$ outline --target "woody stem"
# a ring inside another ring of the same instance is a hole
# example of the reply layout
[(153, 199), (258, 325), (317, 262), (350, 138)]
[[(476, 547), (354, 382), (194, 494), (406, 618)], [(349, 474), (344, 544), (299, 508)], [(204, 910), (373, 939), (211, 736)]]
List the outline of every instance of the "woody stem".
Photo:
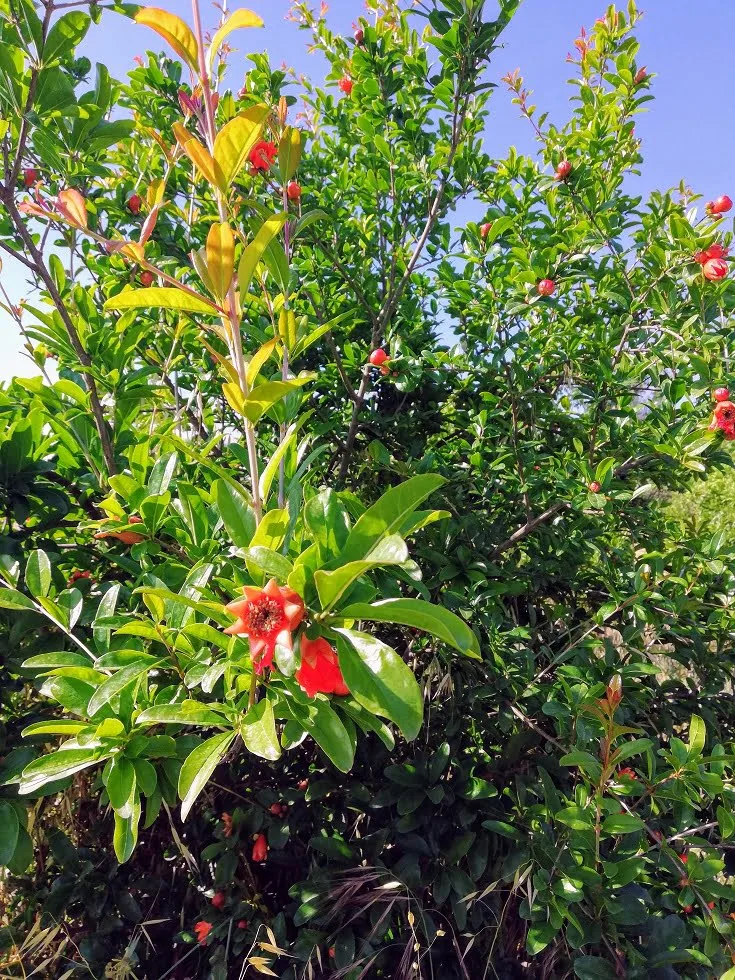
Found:
[[(204, 39), (198, 0), (192, 0), (194, 29), (198, 47), (198, 62), (209, 149), (213, 155), (216, 134), (213, 95), (207, 70), (204, 48)], [(243, 395), (247, 398), (249, 391), (246, 368), (244, 359), (234, 283), (229, 284), (227, 300), (227, 310), (223, 321), (229, 340), (228, 344)], [(259, 468), (255, 427), (249, 420), (244, 419), (244, 428), (251, 482), (252, 499), (256, 522), (260, 523), (262, 516), (262, 505), (259, 486)], [(220, 189), (215, 190), (220, 223), (227, 222), (227, 210), (225, 197)]]

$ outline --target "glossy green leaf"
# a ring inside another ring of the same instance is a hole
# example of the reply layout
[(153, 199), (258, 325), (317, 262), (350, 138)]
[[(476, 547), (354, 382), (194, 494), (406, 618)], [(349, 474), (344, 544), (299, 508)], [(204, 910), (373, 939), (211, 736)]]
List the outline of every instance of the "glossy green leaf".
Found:
[(413, 627), (427, 632), (461, 652), (476, 659), (481, 659), (478, 638), (462, 619), (445, 609), (422, 600), (409, 598), (386, 599), (372, 604), (364, 603), (354, 604), (340, 610), (340, 616), (345, 619), (363, 620), (398, 624)]
[(182, 765), (178, 785), (178, 790), (181, 801), (181, 818), (183, 822), (197, 798), (218, 765), (227, 752), (235, 736), (235, 732), (230, 731), (213, 736), (193, 750)]
[(240, 734), (247, 749), (255, 755), (273, 762), (280, 757), (281, 751), (275, 724), (273, 707), (270, 701), (266, 698), (252, 706), (242, 720), (240, 727)]
[(340, 665), (346, 684), (354, 698), (368, 710), (395, 723), (400, 729), (406, 739), (411, 740), (417, 736), (423, 722), (423, 699), (421, 690), (412, 671), (395, 651), (375, 637), (349, 629), (340, 628), (336, 631), (339, 635), (338, 645)]

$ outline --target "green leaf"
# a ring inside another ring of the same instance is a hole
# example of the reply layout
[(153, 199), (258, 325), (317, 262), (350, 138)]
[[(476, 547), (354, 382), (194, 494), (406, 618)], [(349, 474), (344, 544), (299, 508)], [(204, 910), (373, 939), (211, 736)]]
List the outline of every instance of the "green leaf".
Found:
[(245, 550), (242, 552), (249, 569), (251, 564), (256, 568), (281, 581), (285, 582), (293, 570), (293, 566), (290, 560), (278, 552), (260, 545)]
[(614, 755), (615, 763), (618, 764), (636, 755), (640, 755), (653, 747), (654, 743), (651, 739), (643, 738), (639, 738), (622, 744)]
[(284, 213), (270, 216), (261, 226), (251, 242), (245, 247), (240, 260), (238, 270), (238, 281), (241, 297), (245, 297), (249, 289), (257, 264), (261, 260), (266, 249), (270, 243), (283, 227), (287, 219), (288, 215)]
[(167, 491), (176, 470), (178, 462), (178, 454), (174, 451), (159, 458), (154, 465), (148, 480), (147, 489), (148, 495), (154, 497), (159, 496)]
[(43, 734), (52, 735), (74, 736), (86, 730), (92, 730), (89, 725), (69, 719), (53, 719), (55, 720), (44, 721), (31, 724), (22, 730), (21, 734), (24, 738)]
[(592, 816), (589, 810), (579, 806), (570, 806), (555, 813), (554, 817), (556, 821), (563, 824), (573, 830), (590, 830), (592, 827)]
[(350, 562), (333, 571), (320, 570), (315, 573), (314, 578), (323, 611), (331, 609), (347, 591), (357, 579), (372, 569), (387, 565), (402, 564), (409, 558), (405, 541), (397, 534), (381, 539), (374, 550), (372, 550), (364, 560)]
[(106, 301), (104, 305), (104, 311), (122, 311), (132, 309), (166, 309), (201, 314), (216, 315), (218, 310), (215, 304), (201, 295), (173, 287), (146, 287), (148, 288), (126, 290)]
[(227, 752), (235, 736), (235, 732), (229, 731), (212, 737), (193, 750), (182, 765), (179, 778), (178, 791), (182, 802), (181, 807), (181, 818), (183, 822), (197, 798), (221, 760)]
[(132, 762), (123, 756), (115, 756), (111, 763), (106, 786), (111, 805), (115, 811), (121, 811), (125, 809), (135, 788), (136, 782), (135, 770)]
[(30, 669), (51, 670), (55, 668), (72, 666), (85, 667), (92, 667), (92, 662), (88, 656), (71, 652), (62, 651), (64, 652), (41, 654), (29, 658), (23, 662), (22, 667), (26, 669)]
[(26, 586), (33, 596), (37, 598), (47, 596), (50, 588), (51, 580), (51, 565), (48, 557), (43, 550), (34, 550), (29, 556), (25, 573), (25, 582)]
[(273, 762), (280, 757), (281, 751), (276, 729), (273, 707), (270, 701), (266, 698), (252, 706), (242, 720), (240, 727), (240, 733), (245, 745), (253, 754)]
[(690, 759), (701, 755), (704, 749), (706, 738), (706, 727), (704, 721), (700, 716), (693, 714), (691, 718), (689, 733), (688, 747)]
[(32, 600), (17, 590), (9, 588), (0, 588), (0, 608), (15, 610), (33, 610), (36, 608)]
[(408, 740), (415, 738), (421, 727), (423, 719), (423, 700), (421, 690), (412, 671), (394, 650), (373, 636), (340, 627), (336, 632), (341, 635), (338, 644), (340, 666), (347, 686), (355, 699), (371, 712), (394, 722)]
[(156, 705), (146, 709), (136, 718), (136, 725), (171, 724), (205, 726), (217, 725), (222, 726), (228, 723), (226, 718), (214, 710), (212, 705), (206, 705), (191, 701), (187, 702), (164, 705)]
[(603, 822), (602, 827), (603, 832), (610, 834), (624, 834), (638, 832), (644, 829), (644, 823), (636, 814), (621, 813), (608, 816)]
[(117, 812), (114, 813), (114, 823), (113, 846), (118, 861), (122, 864), (127, 862), (131, 856), (137, 843), (138, 833), (138, 828), (141, 812), (140, 798), (136, 792), (130, 804), (130, 813), (124, 816)]
[(550, 922), (544, 922), (542, 923), (535, 923), (530, 926), (527, 936), (526, 943), (526, 947), (529, 954), (536, 955), (548, 946), (559, 930)]
[(95, 749), (62, 749), (52, 754), (41, 757), (28, 764), (22, 772), (19, 785), (19, 793), (24, 794), (34, 793), (45, 784), (56, 781), (96, 764), (104, 757)]
[(257, 386), (247, 397), (242, 400), (239, 410), (241, 414), (251, 422), (255, 423), (278, 402), (289, 395), (299, 392), (302, 386), (314, 380), (315, 375), (311, 374), (293, 378), (288, 381), (267, 381)]
[(480, 660), (480, 649), (478, 640), (474, 633), (461, 618), (445, 609), (420, 599), (403, 598), (381, 600), (375, 603), (356, 603), (340, 610), (340, 617), (347, 619), (363, 620), (398, 624), (413, 627), (427, 632), (466, 655)]
[(49, 31), (44, 45), (42, 58), (44, 66), (48, 66), (58, 58), (64, 59), (73, 57), (75, 47), (82, 41), (86, 34), (90, 24), (90, 17), (81, 11), (69, 11), (58, 19)]
[(112, 700), (119, 692), (158, 665), (162, 661), (155, 661), (152, 665), (149, 660), (132, 663), (118, 671), (98, 687), (89, 702), (87, 710), (89, 715), (93, 716), (101, 708)]
[(348, 772), (354, 763), (354, 745), (344, 724), (326, 699), (317, 698), (308, 705), (291, 702), (288, 707), (295, 719), (311, 736), (337, 768), (344, 772)]
[(10, 862), (15, 851), (20, 826), (17, 813), (14, 808), (9, 802), (0, 800), (0, 867), (5, 866)]
[(284, 130), (279, 143), (278, 159), (281, 181), (284, 187), (297, 171), (301, 157), (302, 146), (301, 131), (288, 125)]
[(215, 503), (228, 535), (233, 544), (239, 548), (248, 547), (256, 529), (256, 519), (248, 497), (243, 493), (239, 493), (234, 487), (223, 480), (217, 479), (212, 486)]
[(609, 961), (597, 956), (586, 955), (578, 957), (574, 960), (574, 971), (579, 980), (614, 980), (618, 975), (614, 967)]
[(415, 476), (404, 483), (387, 491), (377, 502), (362, 514), (350, 532), (341, 557), (345, 563), (365, 558), (381, 539), (399, 531), (405, 520), (421, 503), (445, 482), (444, 478), (435, 474)]

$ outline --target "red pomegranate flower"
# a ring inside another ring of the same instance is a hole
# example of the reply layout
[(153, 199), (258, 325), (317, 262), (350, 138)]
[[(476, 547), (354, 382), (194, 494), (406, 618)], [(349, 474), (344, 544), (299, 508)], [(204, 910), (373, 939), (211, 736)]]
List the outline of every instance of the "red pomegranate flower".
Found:
[(134, 194), (128, 199), (127, 206), (129, 210), (132, 214), (136, 215), (140, 212), (142, 204), (142, 198), (138, 194)]
[(261, 833), (256, 837), (252, 851), (252, 860), (256, 863), (261, 863), (266, 860), (268, 852), (268, 844), (265, 835)]
[(555, 172), (554, 179), (558, 181), (563, 181), (568, 178), (572, 171), (572, 166), (571, 162), (567, 160), (563, 160), (558, 165)]
[(713, 394), (715, 401), (719, 402), (728, 401), (730, 398), (730, 393), (728, 387), (720, 387), (715, 390)]
[(714, 409), (712, 421), (709, 427), (712, 430), (721, 429), (729, 440), (735, 439), (735, 403), (726, 400), (718, 402)]
[(619, 770), (617, 774), (618, 779), (626, 777), (632, 780), (636, 780), (637, 776), (635, 772), (632, 768), (626, 767)]
[(725, 277), (728, 272), (728, 265), (724, 258), (710, 258), (703, 264), (703, 273), (706, 279), (713, 281), (717, 281)]
[(727, 257), (729, 250), (717, 242), (707, 248), (696, 253), (693, 257), (696, 263), (703, 265), (711, 259), (722, 259)]
[(221, 815), (221, 819), (224, 826), (223, 833), (223, 837), (228, 837), (232, 836), (233, 832), (232, 817), (230, 813), (224, 813)]
[(295, 201), (300, 199), (302, 191), (300, 185), (295, 181), (290, 181), (287, 187), (287, 195), (289, 199)]
[(349, 694), (349, 690), (345, 684), (339, 664), (337, 653), (324, 637), (319, 637), (314, 641), (303, 635), (301, 642), (301, 665), (294, 675), (296, 680), (309, 697), (315, 697), (317, 693), (333, 694), (343, 696)]
[(485, 222), (480, 227), (480, 235), (482, 239), (486, 239), (492, 227), (492, 222)]
[(23, 172), (23, 181), (25, 187), (29, 187), (39, 180), (40, 174), (35, 168), (26, 168)]
[(250, 175), (255, 175), (259, 171), (268, 172), (278, 153), (278, 148), (274, 143), (262, 140), (255, 144), (249, 155), (249, 161), (251, 165)]
[(354, 83), (348, 76), (343, 76), (338, 83), (338, 87), (345, 95), (349, 96), (352, 92)]
[(218, 892), (212, 897), (211, 902), (212, 906), (219, 910), (223, 909), (226, 903), (226, 895), (222, 892)]
[(254, 669), (258, 675), (272, 665), (276, 644), (292, 649), (292, 633), (302, 621), (305, 611), (303, 600), (296, 592), (285, 586), (280, 586), (272, 578), (263, 589), (250, 586), (243, 587), (244, 598), (229, 603), (225, 609), (238, 618), (225, 632), (230, 635), (243, 635), (249, 638)]
[(199, 920), (194, 926), (194, 930), (199, 944), (203, 946), (207, 944), (207, 938), (213, 927), (212, 923), (207, 922), (203, 920)]

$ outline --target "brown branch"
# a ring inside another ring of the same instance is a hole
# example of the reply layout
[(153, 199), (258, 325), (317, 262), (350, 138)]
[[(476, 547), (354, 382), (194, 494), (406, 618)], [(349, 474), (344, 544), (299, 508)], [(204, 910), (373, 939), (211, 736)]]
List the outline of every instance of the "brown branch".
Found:
[[(490, 558), (495, 558), (531, 534), (540, 526), (546, 523), (562, 511), (570, 506), (569, 501), (559, 501), (546, 510), (520, 527), (508, 538), (495, 547), (490, 554)], [(645, 464), (653, 457), (645, 456), (637, 459), (631, 458), (619, 466), (614, 472), (615, 478), (620, 478), (632, 469)]]

